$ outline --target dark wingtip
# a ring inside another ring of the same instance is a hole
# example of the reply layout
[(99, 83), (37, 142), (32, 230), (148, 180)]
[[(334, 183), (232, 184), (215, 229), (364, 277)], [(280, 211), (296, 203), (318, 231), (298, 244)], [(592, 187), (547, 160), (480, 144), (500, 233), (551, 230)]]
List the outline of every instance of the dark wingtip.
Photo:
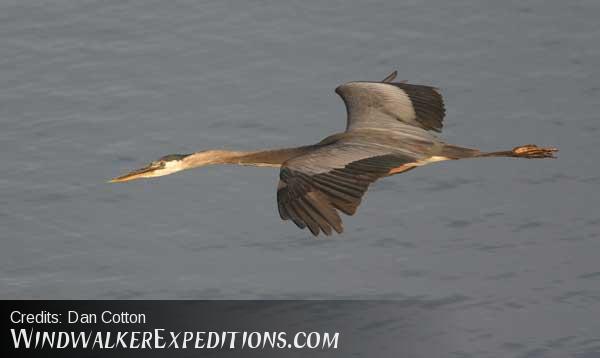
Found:
[(443, 98), (440, 92), (437, 88), (425, 85), (418, 85), (403, 83), (393, 83), (391, 84), (403, 90), (409, 98), (413, 107), (417, 118), (416, 119), (424, 129), (437, 132), (441, 132), (443, 127), (443, 120), (446, 112)]

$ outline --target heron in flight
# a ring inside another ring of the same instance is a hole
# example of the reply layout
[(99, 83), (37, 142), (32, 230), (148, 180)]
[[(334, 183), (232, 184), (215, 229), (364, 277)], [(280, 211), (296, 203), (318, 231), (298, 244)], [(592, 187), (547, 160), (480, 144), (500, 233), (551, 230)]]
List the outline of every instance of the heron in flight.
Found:
[(445, 110), (442, 96), (437, 88), (403, 82), (393, 82), (398, 72), (394, 71), (381, 82), (351, 82), (338, 86), (335, 91), (344, 101), (347, 112), (346, 131), (328, 136), (317, 144), (288, 148), (244, 152), (240, 151), (209, 150), (188, 154), (171, 154), (152, 162), (147, 166), (111, 180), (110, 182), (125, 182), (138, 179), (163, 176), (184, 170), (217, 164), (231, 164), (280, 168), (280, 177), (277, 189), (277, 206), (281, 219), (290, 220), (301, 229), (308, 228), (313, 235), (318, 236), (320, 232), (330, 236), (334, 230), (341, 234), (343, 227), (339, 212), (349, 215), (354, 215), (369, 186), (379, 179), (406, 172), (420, 166), (439, 161), (486, 157), (537, 158), (553, 158), (557, 148), (540, 147), (530, 144), (516, 147), (511, 150), (489, 152), (448, 144), (439, 139), (433, 132), (441, 132)]

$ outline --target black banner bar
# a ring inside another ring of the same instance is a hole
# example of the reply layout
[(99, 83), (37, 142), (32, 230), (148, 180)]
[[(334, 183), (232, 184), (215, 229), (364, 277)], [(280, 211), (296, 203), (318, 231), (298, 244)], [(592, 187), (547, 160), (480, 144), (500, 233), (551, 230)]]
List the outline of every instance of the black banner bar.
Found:
[(79, 357), (192, 356), (283, 357), (321, 356), (334, 357), (366, 356), (429, 357), (442, 356), (449, 350), (449, 343), (436, 338), (436, 332), (445, 325), (445, 314), (439, 310), (413, 301), (2, 301), (4, 328), (2, 334), (4, 351), (12, 356), (75, 356)]

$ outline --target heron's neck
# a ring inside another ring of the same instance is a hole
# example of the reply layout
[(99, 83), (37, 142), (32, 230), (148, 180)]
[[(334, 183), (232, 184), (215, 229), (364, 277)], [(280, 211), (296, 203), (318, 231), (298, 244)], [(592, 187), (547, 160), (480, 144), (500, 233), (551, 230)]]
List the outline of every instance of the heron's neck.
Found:
[(313, 146), (304, 146), (302, 147), (286, 148), (269, 150), (255, 151), (239, 151), (211, 150), (195, 153), (184, 159), (188, 169), (207, 165), (220, 164), (231, 164), (255, 166), (262, 166), (279, 167), (287, 160), (291, 158), (303, 154)]

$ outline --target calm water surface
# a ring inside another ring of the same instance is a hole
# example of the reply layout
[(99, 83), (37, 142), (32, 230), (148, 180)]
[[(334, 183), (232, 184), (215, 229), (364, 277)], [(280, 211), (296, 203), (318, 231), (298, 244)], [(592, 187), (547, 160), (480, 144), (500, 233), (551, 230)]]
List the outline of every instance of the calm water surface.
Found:
[[(416, 301), (449, 314), (435, 337), (451, 341), (453, 357), (600, 357), (600, 168), (598, 164), (600, 83), (600, 1), (371, 1), (367, 2), (185, 1), (60, 1), (0, 1), (0, 22), (0, 296), (4, 298), (183, 298), (187, 299), (314, 298), (391, 299)], [(130, 185), (108, 185), (105, 180), (165, 155), (212, 148), (249, 149), (313, 143), (345, 127), (345, 108), (332, 89), (346, 80), (379, 80), (396, 68), (401, 79), (439, 86), (447, 99), (445, 141), (495, 150), (528, 143), (559, 146), (559, 160), (533, 161), (501, 159), (440, 163), (375, 183), (356, 216), (345, 220), (345, 235), (319, 241), (279, 219), (274, 202), (278, 171), (262, 168), (213, 167)]]

